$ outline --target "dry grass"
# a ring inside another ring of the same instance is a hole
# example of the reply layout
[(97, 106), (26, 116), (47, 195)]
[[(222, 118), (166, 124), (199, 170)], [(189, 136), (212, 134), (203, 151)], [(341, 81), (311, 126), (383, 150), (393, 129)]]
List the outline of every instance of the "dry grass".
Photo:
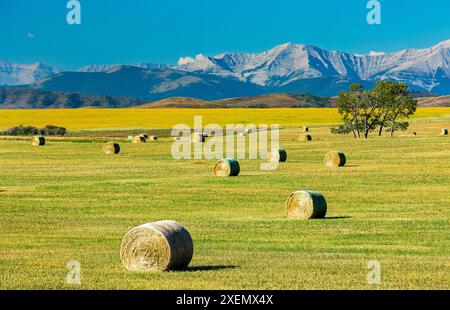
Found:
[[(174, 161), (170, 156), (171, 140), (149, 145), (126, 143), (120, 156), (101, 156), (99, 150), (105, 142), (93, 141), (49, 140), (45, 148), (31, 148), (28, 140), (0, 140), (0, 289), (74, 289), (66, 284), (67, 262), (72, 259), (81, 262), (82, 282), (80, 289), (449, 289), (450, 217), (450, 167), (450, 138), (440, 136), (440, 129), (450, 127), (448, 116), (436, 116), (412, 123), (410, 130), (395, 137), (372, 138), (367, 141), (332, 135), (327, 127), (311, 126), (315, 139), (308, 144), (297, 141), (302, 128), (285, 129), (281, 134), (281, 144), (289, 154), (289, 161), (274, 172), (259, 171), (259, 161), (240, 160), (242, 171), (239, 178), (216, 178), (211, 171), (214, 161)], [(121, 263), (119, 252), (122, 238), (131, 228), (141, 224), (171, 218), (188, 226), (196, 247), (189, 271), (163, 273), (130, 273)], [(284, 202), (291, 192), (304, 188), (314, 189), (324, 194), (328, 203), (327, 219), (310, 221), (290, 221), (285, 215)], [(323, 163), (324, 154), (330, 150), (341, 150), (348, 155), (349, 162), (341, 169), (329, 169)], [(380, 286), (367, 285), (367, 262), (374, 259), (381, 263), (383, 281)], [(301, 123), (312, 123), (297, 119)]]

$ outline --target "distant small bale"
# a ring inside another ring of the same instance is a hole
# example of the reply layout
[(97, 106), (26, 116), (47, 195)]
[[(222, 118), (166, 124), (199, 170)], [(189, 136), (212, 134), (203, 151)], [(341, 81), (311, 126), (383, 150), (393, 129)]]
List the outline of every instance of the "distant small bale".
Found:
[(304, 126), (303, 129), (304, 132), (309, 132), (309, 130), (310, 130), (308, 126)]
[(289, 218), (294, 219), (304, 220), (313, 219), (321, 219), (325, 217), (327, 210), (327, 204), (325, 199), (322, 194), (316, 191), (305, 190), (301, 190), (295, 192), (290, 195), (286, 203), (285, 208)]
[(44, 146), (46, 142), (46, 140), (44, 136), (40, 135), (36, 136), (34, 136), (31, 141), (31, 144), (34, 146)]
[(310, 135), (304, 135), (302, 139), (304, 141), (312, 141), (312, 136)]
[(138, 136), (134, 136), (132, 142), (134, 144), (146, 143), (147, 141), (147, 139), (142, 135)]
[(202, 143), (205, 142), (206, 139), (205, 135), (204, 135), (200, 133), (193, 133), (191, 137), (192, 138), (192, 142)]
[(152, 141), (158, 141), (158, 137), (156, 136), (151, 136), (148, 138)]
[(447, 136), (449, 131), (448, 130), (447, 128), (443, 128), (441, 131), (441, 135), (443, 136)]
[(329, 151), (325, 156), (325, 160), (324, 158), (325, 164), (329, 167), (341, 167), (345, 166), (346, 162), (346, 157), (344, 153), (343, 152), (335, 151)]
[(217, 161), (215, 164), (213, 170), (215, 175), (221, 177), (227, 177), (238, 176), (240, 172), (240, 166), (237, 160), (231, 158), (228, 158)]
[(103, 150), (106, 155), (119, 154), (120, 152), (120, 146), (118, 143), (108, 142), (103, 146)]
[(135, 272), (146, 272), (177, 270), (181, 270), (187, 268), (192, 259), (194, 248), (192, 239), (187, 229), (175, 221), (160, 221), (142, 225), (133, 229), (126, 234), (122, 242), (120, 252), (121, 261), (127, 270)]
[(269, 161), (273, 163), (278, 162), (286, 162), (287, 158), (287, 153), (285, 149), (281, 148), (274, 148), (268, 155), (268, 157)]

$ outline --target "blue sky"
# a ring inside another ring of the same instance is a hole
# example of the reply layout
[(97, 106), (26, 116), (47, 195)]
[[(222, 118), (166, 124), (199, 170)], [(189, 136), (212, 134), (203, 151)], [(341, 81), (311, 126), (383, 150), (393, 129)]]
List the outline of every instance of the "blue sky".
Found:
[(74, 69), (87, 64), (116, 63), (133, 63), (143, 61), (175, 64), (179, 57), (199, 54), (212, 55), (227, 51), (240, 52), (259, 52), (287, 42), (311, 44), (324, 48), (364, 54), (370, 51), (381, 51), (388, 52), (411, 47), (418, 48), (428, 47), (450, 38), (450, 0), (380, 0), (382, 7), (382, 25), (368, 25), (366, 21), (368, 0), (220, 0), (131, 0), (127, 1), (111, 0), (81, 0), (82, 25), (67, 25), (66, 20), (66, 0), (0, 0), (0, 59), (21, 63), (29, 63), (39, 61), (67, 69)]

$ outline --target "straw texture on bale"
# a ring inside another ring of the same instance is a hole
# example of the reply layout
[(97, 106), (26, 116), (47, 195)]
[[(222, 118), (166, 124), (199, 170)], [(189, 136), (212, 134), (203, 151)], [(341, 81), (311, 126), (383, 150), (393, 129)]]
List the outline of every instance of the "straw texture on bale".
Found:
[(309, 132), (309, 127), (308, 126), (304, 126), (303, 128), (304, 132)]
[(335, 151), (329, 151), (325, 156), (325, 160), (324, 158), (325, 164), (329, 167), (341, 167), (345, 166), (346, 162), (346, 157), (344, 153), (343, 152)]
[(448, 130), (449, 129), (445, 128), (441, 130), (441, 135), (446, 136), (448, 135)]
[(273, 149), (269, 154), (269, 161), (274, 163), (277, 162), (286, 162), (287, 158), (287, 153), (285, 149), (281, 148), (275, 148), (277, 149)]
[(285, 206), (288, 217), (292, 219), (308, 220), (309, 219), (320, 219), (325, 217), (327, 209), (327, 204), (325, 199), (321, 193), (315, 191), (305, 190), (300, 190), (302, 191), (297, 191), (291, 194), (288, 199)]
[(231, 158), (228, 158), (217, 161), (216, 163), (213, 170), (215, 175), (221, 177), (238, 176), (240, 172), (240, 166), (237, 160)]
[(147, 139), (145, 137), (141, 135), (142, 136), (134, 136), (132, 142), (133, 144), (146, 143), (147, 141)]
[(44, 136), (38, 135), (40, 136), (34, 136), (32, 139), (31, 144), (34, 146), (41, 146), (45, 145), (46, 141)]
[(204, 137), (206, 136), (200, 133), (193, 133), (192, 136), (192, 142), (197, 142), (201, 143), (205, 142), (206, 137)]
[(192, 258), (194, 249), (192, 238), (187, 230), (181, 225), (174, 221), (160, 221), (142, 225), (133, 229), (127, 233), (122, 242), (120, 252), (121, 261), (129, 271), (158, 271), (181, 270), (187, 268)]
[(310, 135), (306, 135), (303, 137), (303, 141), (312, 141), (312, 136)]
[(118, 143), (108, 142), (103, 146), (103, 150), (106, 155), (117, 154), (121, 153), (120, 152), (120, 146)]

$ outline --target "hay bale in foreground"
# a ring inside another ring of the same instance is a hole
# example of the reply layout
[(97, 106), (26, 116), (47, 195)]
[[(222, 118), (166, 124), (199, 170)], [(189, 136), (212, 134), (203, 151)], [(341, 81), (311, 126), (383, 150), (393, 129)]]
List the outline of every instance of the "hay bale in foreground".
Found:
[(34, 136), (31, 141), (31, 144), (34, 146), (44, 146), (46, 142), (46, 140), (44, 136), (40, 135), (38, 136)]
[(146, 143), (147, 141), (147, 140), (144, 136), (140, 135), (141, 136), (134, 136), (132, 142), (134, 144)]
[(345, 166), (346, 162), (346, 157), (344, 153), (343, 152), (335, 151), (329, 151), (325, 156), (325, 160), (324, 158), (325, 164), (329, 167), (341, 167)]
[(120, 152), (120, 146), (118, 143), (108, 142), (103, 146), (103, 150), (106, 155), (119, 154)]
[(447, 128), (443, 128), (441, 131), (441, 135), (443, 136), (447, 136), (448, 134), (448, 129)]
[(273, 163), (278, 162), (286, 162), (287, 158), (287, 153), (285, 149), (281, 148), (276, 148), (271, 151), (268, 156), (269, 161)]
[(310, 135), (305, 135), (302, 140), (305, 141), (312, 141), (312, 136)]
[(188, 231), (181, 225), (174, 221), (160, 221), (142, 225), (133, 229), (127, 233), (122, 242), (120, 252), (121, 261), (129, 271), (159, 271), (178, 270), (185, 269), (189, 264), (192, 258), (194, 249), (192, 239)]
[(309, 132), (309, 127), (308, 126), (304, 126), (303, 129), (304, 132)]
[(309, 219), (318, 219), (325, 218), (326, 213), (327, 209), (327, 204), (325, 199), (321, 193), (314, 191), (304, 190), (294, 192), (290, 195), (286, 203), (285, 208), (289, 218), (294, 219), (306, 220)]
[(204, 143), (206, 139), (205, 135), (204, 135), (200, 133), (193, 133), (191, 137), (192, 138), (192, 142), (200, 143)]
[(216, 176), (223, 177), (238, 176), (240, 172), (240, 166), (237, 160), (230, 158), (225, 158), (227, 159), (218, 160), (214, 166), (214, 173)]

